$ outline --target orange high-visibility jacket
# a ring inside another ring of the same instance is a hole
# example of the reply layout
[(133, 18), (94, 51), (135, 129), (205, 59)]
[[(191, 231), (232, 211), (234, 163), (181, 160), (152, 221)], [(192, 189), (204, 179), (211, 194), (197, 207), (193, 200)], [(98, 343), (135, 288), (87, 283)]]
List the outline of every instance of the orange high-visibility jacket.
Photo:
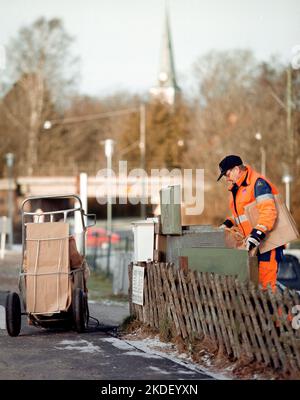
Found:
[(274, 199), (274, 195), (278, 193), (277, 189), (271, 182), (248, 166), (246, 166), (247, 170), (242, 175), (238, 181), (229, 188), (231, 192), (229, 205), (232, 212), (232, 216), (228, 218), (235, 227), (236, 225), (245, 237), (249, 235), (252, 229), (250, 224), (245, 215), (244, 207), (256, 200), (259, 213), (259, 218), (255, 228), (259, 229), (264, 232), (271, 231), (276, 220), (277, 212)]

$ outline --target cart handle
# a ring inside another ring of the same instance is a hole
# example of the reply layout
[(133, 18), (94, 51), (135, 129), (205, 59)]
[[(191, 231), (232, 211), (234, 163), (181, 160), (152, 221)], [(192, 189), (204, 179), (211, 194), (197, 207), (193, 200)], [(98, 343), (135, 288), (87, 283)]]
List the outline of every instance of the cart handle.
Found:
[(67, 194), (63, 195), (54, 195), (36, 196), (32, 196), (27, 198), (22, 202), (21, 207), (22, 212), (24, 209), (25, 204), (29, 201), (35, 200), (46, 199), (68, 199), (72, 198), (77, 201), (78, 201), (79, 205), (79, 206), (82, 210), (82, 204), (81, 200), (79, 196), (74, 194)]
[(87, 228), (91, 227), (95, 225), (96, 225), (96, 214), (89, 214), (83, 213), (83, 216), (87, 217), (87, 219), (88, 221), (88, 218), (92, 218), (93, 220), (92, 222), (87, 224), (86, 227)]

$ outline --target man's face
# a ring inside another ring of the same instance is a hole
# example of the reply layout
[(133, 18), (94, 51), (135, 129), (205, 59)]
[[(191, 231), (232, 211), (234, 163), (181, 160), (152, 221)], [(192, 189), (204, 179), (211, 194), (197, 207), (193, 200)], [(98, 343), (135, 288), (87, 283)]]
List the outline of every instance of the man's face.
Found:
[(236, 182), (240, 176), (240, 171), (238, 167), (234, 167), (234, 168), (227, 170), (227, 171), (225, 175), (226, 182), (230, 185), (236, 183)]

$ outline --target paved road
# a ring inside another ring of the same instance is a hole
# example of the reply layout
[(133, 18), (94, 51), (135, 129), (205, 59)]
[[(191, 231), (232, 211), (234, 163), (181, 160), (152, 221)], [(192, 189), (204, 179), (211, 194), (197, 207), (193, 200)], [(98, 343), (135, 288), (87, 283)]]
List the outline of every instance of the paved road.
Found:
[[(158, 379), (209, 379), (204, 374), (193, 371), (167, 359), (141, 351), (125, 341), (119, 339), (114, 335), (116, 325), (110, 323), (109, 318), (97, 330), (92, 328), (89, 332), (81, 334), (70, 331), (51, 331), (29, 326), (26, 322), (26, 316), (22, 320), (22, 328), (20, 336), (12, 338), (7, 335), (3, 325), (4, 303), (5, 293), (1, 292), (0, 297), (0, 357), (0, 379), (41, 380), (57, 379), (58, 380), (80, 379), (103, 380), (120, 380), (143, 379), (149, 380)], [(95, 303), (91, 308), (96, 308)], [(99, 305), (99, 310), (104, 307)]]
[(8, 337), (5, 327), (5, 301), (7, 290), (16, 290), (16, 267), (14, 261), (17, 257), (10, 254), (4, 263), (0, 262), (0, 380), (9, 380), (13, 379), (24, 380), (68, 380), (72, 379), (83, 380), (188, 380), (212, 379), (199, 370), (195, 370), (158, 355), (154, 352), (143, 351), (135, 347), (133, 342), (129, 343), (116, 337), (116, 330), (118, 326), (129, 313), (127, 304), (105, 303), (90, 303), (90, 315), (95, 317), (100, 321), (100, 325), (97, 329), (91, 328), (88, 332), (81, 334), (71, 331), (51, 331), (27, 325), (26, 315), (22, 317), (22, 325), (21, 334), (17, 337)]

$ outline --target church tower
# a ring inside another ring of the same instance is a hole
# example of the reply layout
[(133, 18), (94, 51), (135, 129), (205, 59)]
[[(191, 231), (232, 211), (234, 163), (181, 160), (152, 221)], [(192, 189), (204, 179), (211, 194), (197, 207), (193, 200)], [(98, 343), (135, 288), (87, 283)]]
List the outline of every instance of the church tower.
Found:
[(172, 47), (171, 35), (169, 19), (169, 14), (166, 6), (164, 29), (161, 47), (160, 67), (159, 69), (157, 86), (150, 89), (150, 94), (152, 98), (158, 100), (162, 102), (170, 105), (174, 105), (176, 99), (180, 92), (180, 89), (177, 84), (176, 77), (175, 69), (174, 58)]

